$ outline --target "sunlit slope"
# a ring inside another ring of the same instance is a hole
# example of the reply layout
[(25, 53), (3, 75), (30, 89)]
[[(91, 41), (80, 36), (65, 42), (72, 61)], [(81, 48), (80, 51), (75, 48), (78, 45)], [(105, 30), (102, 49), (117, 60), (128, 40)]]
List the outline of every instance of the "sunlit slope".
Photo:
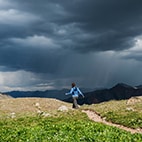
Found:
[(43, 98), (18, 98), (14, 99), (4, 99), (0, 100), (0, 113), (4, 115), (9, 115), (10, 113), (14, 113), (15, 115), (30, 114), (34, 114), (46, 112), (47, 113), (52, 113), (58, 111), (59, 108), (63, 106), (66, 106), (67, 109), (71, 109), (71, 104), (60, 101), (55, 99)]
[(135, 128), (142, 128), (142, 97), (140, 96), (138, 97), (133, 97), (127, 100), (125, 100), (115, 101), (115, 100), (92, 105), (84, 106), (85, 109), (90, 109), (97, 112), (97, 113), (101, 115), (101, 117), (107, 120), (107, 121), (111, 121), (111, 122), (120, 124), (128, 127)]

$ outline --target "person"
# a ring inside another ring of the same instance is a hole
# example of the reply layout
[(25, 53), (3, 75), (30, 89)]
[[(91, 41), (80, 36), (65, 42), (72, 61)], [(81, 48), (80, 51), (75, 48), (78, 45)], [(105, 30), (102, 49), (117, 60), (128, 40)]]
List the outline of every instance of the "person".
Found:
[(70, 84), (72, 85), (72, 87), (70, 91), (70, 92), (64, 94), (67, 95), (72, 95), (73, 101), (73, 108), (77, 108), (75, 109), (79, 108), (78, 105), (77, 100), (79, 96), (79, 95), (83, 95), (82, 96), (84, 99), (84, 95), (83, 94), (78, 87), (77, 88), (75, 83)]

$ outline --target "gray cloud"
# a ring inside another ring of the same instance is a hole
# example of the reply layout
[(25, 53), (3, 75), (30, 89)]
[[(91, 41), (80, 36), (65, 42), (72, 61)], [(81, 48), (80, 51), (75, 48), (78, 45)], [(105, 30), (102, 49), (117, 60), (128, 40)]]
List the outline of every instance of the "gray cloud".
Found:
[[(123, 81), (135, 83), (128, 78), (132, 75), (133, 70), (128, 74), (126, 73), (128, 68), (132, 66), (137, 66), (138, 68), (136, 61), (141, 61), (141, 54), (138, 54), (129, 50), (136, 45), (136, 37), (139, 37), (142, 33), (142, 7), (141, 9), (142, 1), (138, 0), (106, 0), (71, 0), (73, 1), (65, 0), (31, 0), (29, 1), (15, 0), (12, 4), (10, 0), (0, 0), (0, 56), (0, 68), (2, 72), (23, 70), (29, 72), (37, 73), (37, 79), (40, 78), (38, 84), (42, 84), (42, 80), (46, 84), (50, 84), (49, 79), (57, 88), (58, 84), (65, 85), (65, 84), (74, 80), (83, 86), (87, 83), (90, 87), (102, 85), (107, 86), (111, 85), (115, 82)], [(123, 54), (127, 49), (130, 52), (127, 55)], [(127, 65), (122, 63), (127, 59)], [(132, 61), (134, 65), (128, 63)], [(134, 62), (130, 59), (136, 60)], [(48, 82), (44, 81), (48, 79)], [(118, 68), (115, 65), (117, 64)]]
[(141, 50), (140, 52), (133, 54), (135, 53), (130, 53), (127, 55), (122, 57), (125, 59), (130, 60), (134, 60), (140, 62), (142, 61), (142, 55)]
[[(79, 1), (78, 3), (71, 5), (66, 6), (64, 7), (68, 10), (69, 9), (72, 14), (72, 18), (68, 17), (71, 21), (69, 22), (75, 22), (80, 26), (77, 26), (81, 29), (81, 33), (80, 35), (83, 33), (91, 33), (91, 38), (87, 39), (84, 41), (79, 41), (77, 38), (76, 40), (78, 44), (79, 42), (78, 46), (80, 50), (91, 51), (95, 51), (95, 50), (99, 51), (112, 50), (121, 50), (129, 48), (131, 48), (134, 44), (133, 38), (136, 36), (140, 35), (142, 31), (141, 24), (141, 8), (142, 2), (138, 0), (136, 1), (118, 1), (110, 0), (106, 2), (102, 0), (100, 1), (83, 1), (85, 2)], [(84, 46), (80, 46), (82, 42)]]
[(45, 72), (49, 73), (53, 73), (59, 70), (62, 59), (62, 53), (60, 54), (58, 50), (55, 53), (52, 51), (44, 49), (43, 50), (31, 48), (29, 47), (21, 47), (23, 48), (16, 47), (16, 48), (9, 46), (11, 47), (1, 49), (0, 56), (0, 63), (2, 66), (6, 66), (5, 65), (12, 69), (19, 70), (23, 69), (29, 71), (35, 72), (39, 72), (43, 73)]
[[(119, 1), (115, 0), (110, 0), (106, 2), (102, 0), (98, 1), (94, 0), (84, 1), (71, 1), (73, 2), (65, 1), (59, 1), (55, 0), (55, 1), (48, 0), (48, 1), (43, 0), (41, 1), (28, 1), (24, 2), (20, 1), (17, 1), (17, 5), (15, 7), (18, 12), (19, 16), (23, 13), (27, 18), (27, 20), (25, 20), (21, 21), (21, 19), (17, 22), (15, 24), (19, 23), (20, 28), (16, 29), (15, 27), (13, 31), (7, 30), (10, 31), (10, 35), (17, 36), (15, 35), (22, 36), (26, 36), (37, 34), (43, 35), (47, 35), (59, 41), (62, 40), (70, 40), (72, 45), (73, 46), (65, 45), (65, 48), (72, 48), (76, 50), (84, 52), (91, 51), (98, 51), (117, 50), (121, 50), (125, 49), (130, 48), (134, 45), (134, 40), (133, 42), (134, 37), (140, 35), (142, 30), (141, 25), (141, 12), (142, 14), (141, 6), (142, 2), (139, 0), (134, 1), (132, 0)], [(64, 36), (59, 35), (60, 28), (66, 32)], [(29, 21), (26, 27), (24, 22), (23, 26), (22, 21)], [(86, 34), (89, 36), (84, 38), (84, 34)], [(72, 30), (67, 31), (70, 27)], [(20, 30), (24, 27), (24, 31)]]

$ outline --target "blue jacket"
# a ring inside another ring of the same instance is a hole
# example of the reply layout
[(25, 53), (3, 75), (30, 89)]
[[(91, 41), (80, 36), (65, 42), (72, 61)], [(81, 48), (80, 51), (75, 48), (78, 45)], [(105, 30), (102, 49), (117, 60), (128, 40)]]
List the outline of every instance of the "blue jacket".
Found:
[(83, 98), (85, 96), (83, 94), (78, 87), (74, 87), (72, 88), (71, 88), (70, 92), (64, 94), (67, 95), (72, 95), (72, 97), (78, 97), (80, 93), (80, 96), (81, 94)]

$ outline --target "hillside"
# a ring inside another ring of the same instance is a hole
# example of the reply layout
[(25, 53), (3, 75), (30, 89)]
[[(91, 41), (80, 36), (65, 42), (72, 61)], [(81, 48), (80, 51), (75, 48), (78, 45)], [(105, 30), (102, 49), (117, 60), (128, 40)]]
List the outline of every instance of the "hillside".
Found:
[[(117, 84), (111, 88), (107, 89), (101, 89), (93, 91), (90, 89), (81, 88), (81, 90), (84, 94), (85, 96), (84, 100), (81, 96), (78, 101), (78, 102), (80, 105), (87, 104), (93, 104), (102, 102), (106, 101), (115, 100), (119, 100), (128, 99), (134, 96), (142, 96), (142, 89), (141, 85), (137, 86), (131, 86), (123, 83), (119, 83)], [(33, 97), (48, 98), (54, 98), (63, 101), (68, 102), (72, 102), (72, 98), (71, 95), (66, 96), (65, 93), (69, 91), (68, 89), (64, 89), (60, 90), (55, 90), (37, 91), (19, 91), (5, 92), (5, 94), (7, 94), (15, 98)]]
[(83, 109), (94, 111), (102, 117), (100, 118), (104, 118), (103, 119), (116, 124), (120, 124), (124, 126), (129, 127), (136, 129), (138, 129), (140, 128), (142, 132), (142, 96), (136, 96), (138, 97), (133, 97), (127, 100), (122, 100), (118, 101), (114, 100), (106, 102), (99, 103), (99, 104), (88, 105)]
[(66, 103), (55, 99), (43, 98), (14, 98), (12, 99), (1, 99), (0, 102), (0, 117), (15, 117), (21, 115), (35, 115), (43, 113), (48, 114), (52, 113), (56, 113), (62, 106), (66, 106), (65, 110), (66, 109), (70, 109), (71, 108), (71, 104)]
[[(54, 98), (60, 100), (64, 100), (70, 97), (71, 96), (66, 96), (65, 93), (71, 91), (68, 89), (63, 89), (59, 90), (53, 90), (37, 91), (18, 91), (4, 92), (4, 94), (7, 94), (15, 98), (31, 97), (35, 97), (46, 98)], [(88, 92), (92, 91), (92, 89), (86, 88), (81, 88), (82, 92)]]
[[(111, 88), (107, 89), (102, 89), (91, 92), (85, 93), (85, 99), (82, 99), (82, 97), (79, 98), (78, 102), (80, 105), (85, 104), (90, 104), (88, 105), (92, 104), (99, 103), (112, 100), (121, 100), (128, 99), (134, 96), (142, 96), (142, 88), (140, 86), (136, 87), (131, 86), (123, 83), (118, 83), (120, 84), (117, 84)], [(72, 100), (71, 96), (70, 98), (64, 100), (64, 101), (69, 102), (73, 101)]]
[(3, 99), (8, 99), (12, 98), (12, 96), (0, 93), (0, 100)]
[(4, 92), (4, 93), (9, 95), (15, 98), (29, 97), (33, 97), (48, 98), (53, 98), (61, 100), (67, 99), (69, 97), (65, 95), (65, 92), (67, 92), (70, 90), (64, 89), (61, 90), (53, 90), (39, 91), (18, 91)]
[[(4, 117), (12, 118), (19, 117), (24, 115), (31, 116), (42, 115), (49, 116), (54, 115), (59, 113), (57, 112), (63, 111), (68, 112), (70, 109), (72, 112), (72, 104), (61, 101), (55, 99), (43, 98), (10, 98), (8, 99), (1, 99), (0, 102), (0, 118), (6, 118)], [(88, 110), (93, 111), (100, 116), (108, 121), (114, 122), (115, 124), (119, 123), (123, 125), (135, 128), (139, 127), (142, 128), (142, 97), (140, 96), (138, 97), (133, 97), (127, 100), (115, 101), (110, 101), (97, 104), (87, 105), (85, 105), (81, 106), (79, 110)], [(130, 122), (133, 121), (132, 123)]]
[(48, 142), (52, 141), (57, 142), (57, 141), (72, 142), (80, 141), (87, 142), (97, 141), (112, 142), (114, 141), (121, 142), (127, 141), (140, 142), (142, 141), (142, 114), (141, 110), (142, 106), (142, 98), (132, 98), (128, 100), (118, 101), (111, 101), (98, 104), (88, 105), (81, 106), (80, 109), (76, 110), (72, 109), (70, 103), (66, 103), (55, 99), (41, 98), (24, 98), (8, 99), (4, 99), (0, 100), (0, 137), (2, 142), (7, 142), (19, 141), (23, 142), (28, 141), (43, 141)]

